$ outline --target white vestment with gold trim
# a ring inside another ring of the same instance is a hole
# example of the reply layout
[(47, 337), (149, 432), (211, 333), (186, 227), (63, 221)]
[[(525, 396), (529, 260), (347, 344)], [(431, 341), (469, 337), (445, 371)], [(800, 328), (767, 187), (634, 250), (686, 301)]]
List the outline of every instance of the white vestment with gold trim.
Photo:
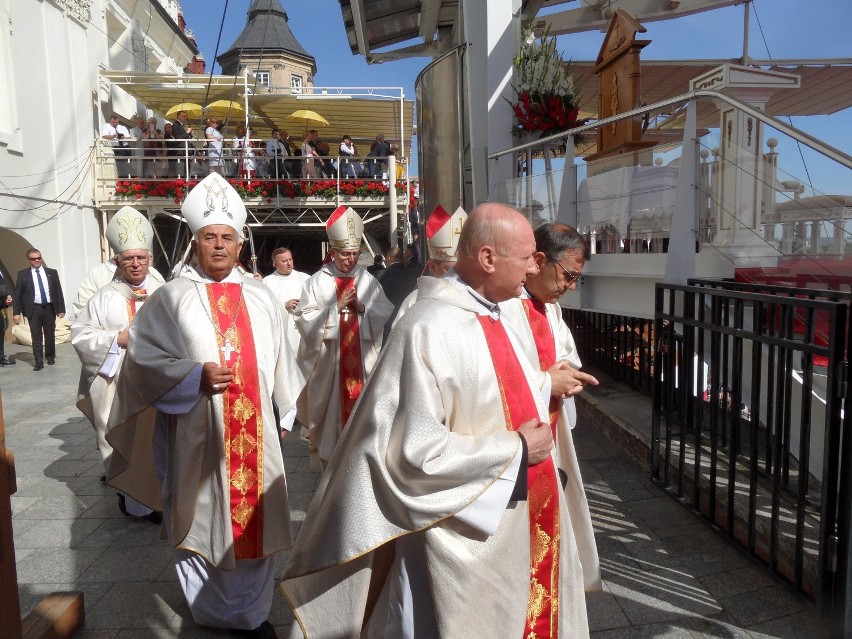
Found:
[(386, 297), (379, 282), (363, 268), (356, 265), (350, 274), (342, 274), (331, 264), (325, 264), (319, 271), (310, 277), (304, 285), (299, 307), (301, 313), (294, 319), (302, 338), (298, 358), (307, 381), (304, 392), (299, 400), (297, 419), (310, 430), (310, 438), (318, 453), (319, 459), (324, 462), (330, 459), (342, 432), (339, 373), (340, 349), (339, 316), (335, 277), (354, 277), (358, 300), (365, 305), (365, 312), (359, 315), (359, 325), (362, 371), (366, 383), (375, 365), (382, 346), (383, 328), (393, 311), (393, 306)]
[[(564, 489), (568, 506), (571, 511), (571, 521), (583, 569), (585, 587), (587, 591), (598, 591), (602, 588), (599, 561), (590, 513), (571, 432), (576, 423), (576, 411), (574, 397), (562, 400), (557, 420), (555, 460), (557, 467), (566, 477)], [(572, 368), (578, 369), (582, 366), (571, 331), (562, 319), (561, 308), (558, 303), (545, 304), (546, 317), (555, 343), (556, 361), (567, 360)], [(521, 338), (525, 354), (534, 365), (539, 366), (539, 358), (534, 339), (521, 297), (501, 303), (502, 315), (505, 321), (511, 324)]]
[[(481, 306), (464, 290), (446, 279), (420, 278), (418, 301), (395, 327), (316, 492), (287, 565), (281, 587), (297, 618), (291, 635), (311, 637), (357, 637), (364, 633), (381, 636), (381, 629), (394, 628), (392, 636), (522, 638), (530, 595), (530, 546), (528, 502), (511, 500), (497, 515), (496, 526), (487, 532), (463, 515), (493, 489), (517, 457), (522, 443), (517, 433), (508, 430), (498, 381), (479, 319)], [(582, 571), (564, 499), (560, 492), (559, 619), (560, 637), (588, 637)], [(548, 410), (538, 391), (542, 376), (515, 347), (542, 420)]]
[[(243, 279), (235, 269), (225, 281), (243, 284), (242, 294), (248, 313), (254, 343), (235, 343), (237, 354), (231, 358), (235, 375), (239, 375), (240, 350), (254, 349), (257, 362), (261, 425), (263, 536), (261, 556), (269, 560), (235, 560), (230, 502), (230, 479), (226, 469), (222, 394), (207, 395), (199, 390), (201, 363), (220, 361), (220, 351), (204, 284), (209, 281), (195, 272), (169, 282), (150, 298), (132, 324), (124, 372), (118, 386), (107, 438), (114, 451), (108, 480), (142, 502), (161, 498), (165, 524), (176, 555), (179, 577), (196, 622), (250, 630), (264, 620), (271, 602), (266, 584), (272, 579), (272, 555), (289, 547), (292, 542), (283, 458), (280, 447), (280, 431), (273, 414), (273, 399), (283, 416), (291, 411), (304, 383), (285, 335), (283, 312), (269, 289), (259, 282)], [(159, 409), (156, 435), (139, 433), (136, 415), (156, 402)], [(136, 447), (155, 447), (156, 467), (134, 463)], [(150, 478), (159, 475), (160, 493), (150, 495)], [(246, 596), (253, 579), (259, 581), (251, 587), (261, 589), (254, 597)]]

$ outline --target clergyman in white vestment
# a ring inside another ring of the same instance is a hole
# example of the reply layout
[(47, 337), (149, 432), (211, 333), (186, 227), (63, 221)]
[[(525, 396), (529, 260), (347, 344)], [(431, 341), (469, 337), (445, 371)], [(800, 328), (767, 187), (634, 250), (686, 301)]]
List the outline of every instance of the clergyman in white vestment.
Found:
[(285, 319), (287, 324), (286, 331), (293, 352), (298, 353), (301, 338), (295, 323), (295, 318), (299, 313), (299, 302), (304, 284), (310, 276), (306, 273), (295, 270), (292, 252), (289, 248), (280, 247), (275, 249), (272, 254), (272, 264), (275, 270), (273, 273), (263, 278), (263, 283), (271, 289), (286, 311)]
[(548, 370), (551, 380), (550, 418), (555, 431), (556, 459), (571, 516), (571, 521), (583, 568), (586, 591), (601, 590), (600, 568), (590, 513), (576, 454), (571, 430), (576, 424), (575, 396), (588, 384), (598, 385), (596, 378), (579, 370), (581, 362), (570, 330), (564, 321), (558, 300), (567, 290), (575, 288), (589, 254), (585, 239), (572, 227), (561, 224), (546, 224), (535, 229), (537, 274), (528, 277), (521, 296), (501, 304), (504, 320), (512, 325), (521, 337), (527, 358), (542, 370)]
[[(149, 295), (159, 288), (160, 282), (152, 277), (149, 270), (153, 240), (153, 230), (148, 218), (127, 205), (119, 210), (108, 223), (105, 235), (115, 255), (112, 263), (118, 265), (115, 277), (93, 295), (78, 314), (71, 328), (71, 341), (81, 361), (81, 369), (77, 407), (89, 418), (95, 429), (97, 446), (106, 474), (113, 451), (106, 440), (107, 422), (126, 350), (130, 323)], [(124, 515), (146, 517), (155, 523), (160, 523), (160, 513), (119, 493), (119, 506)], [(147, 420), (152, 426), (155, 412), (151, 410), (140, 420)]]
[(363, 222), (355, 211), (347, 207), (339, 207), (328, 220), (327, 227), (332, 261), (326, 264), (305, 283), (299, 305), (300, 312), (295, 321), (302, 338), (298, 359), (308, 382), (298, 404), (298, 419), (308, 429), (312, 450), (312, 461), (324, 464), (330, 459), (361, 390), (368, 380), (381, 350), (384, 326), (394, 309), (375, 278), (357, 263), (363, 234)]
[(549, 376), (534, 367), (525, 356), (517, 334), (500, 319), (500, 303), (519, 295), (525, 278), (535, 272), (533, 232), (523, 215), (501, 204), (483, 204), (471, 214), (462, 231), (457, 267), (444, 278), (422, 278), (417, 301), (395, 328), (320, 483), (286, 567), (281, 588), (296, 617), (291, 636), (320, 637), (501, 637), (588, 637), (582, 570), (565, 498), (556, 475), (546, 400), (550, 397)]
[[(110, 477), (158, 475), (164, 522), (173, 548), (177, 575), (194, 619), (198, 624), (244, 631), (244, 636), (271, 638), (276, 635), (268, 620), (273, 594), (275, 555), (292, 544), (286, 485), (280, 440), (295, 418), (295, 403), (304, 382), (284, 333), (283, 311), (269, 289), (259, 282), (245, 279), (236, 268), (246, 210), (238, 195), (222, 177), (213, 172), (189, 193), (181, 209), (194, 235), (193, 246), (199, 261), (197, 270), (165, 284), (148, 301), (132, 325), (124, 372), (116, 394), (107, 440), (114, 447)], [(153, 440), (139, 441), (134, 432), (134, 420), (139, 411), (153, 404), (159, 411)], [(152, 445), (155, 468), (134, 465), (134, 448)], [(279, 423), (273, 418), (273, 400), (283, 415)]]

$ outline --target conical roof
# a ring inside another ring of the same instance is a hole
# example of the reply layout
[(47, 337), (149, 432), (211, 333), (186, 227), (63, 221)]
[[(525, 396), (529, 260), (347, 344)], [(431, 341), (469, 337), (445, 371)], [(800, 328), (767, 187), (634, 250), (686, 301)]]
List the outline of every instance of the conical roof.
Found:
[(279, 0), (253, 0), (249, 9), (247, 23), (243, 30), (228, 50), (217, 57), (219, 64), (223, 66), (222, 61), (242, 51), (255, 53), (262, 50), (271, 53), (277, 53), (286, 52), (302, 58), (311, 64), (312, 70), (316, 70), (316, 60), (302, 46), (295, 37), (289, 27), (287, 15)]

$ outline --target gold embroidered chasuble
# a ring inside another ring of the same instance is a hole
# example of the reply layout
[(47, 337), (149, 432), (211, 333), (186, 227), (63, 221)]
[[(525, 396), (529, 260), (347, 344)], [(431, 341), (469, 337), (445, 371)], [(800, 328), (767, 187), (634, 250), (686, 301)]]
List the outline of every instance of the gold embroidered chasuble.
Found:
[[(555, 458), (557, 466), (565, 478), (564, 490), (579, 554), (583, 568), (584, 582), (586, 591), (599, 591), (602, 587), (599, 560), (588, 503), (584, 488), (571, 431), (577, 419), (573, 397), (560, 403), (556, 414), (555, 445)], [(547, 335), (533, 335), (527, 312), (521, 297), (501, 303), (503, 321), (511, 325), (521, 337), (521, 343), (528, 360), (540, 368), (539, 355), (535, 340), (551, 340), (555, 350), (556, 360), (567, 360), (572, 367), (579, 369), (582, 365), (570, 330), (562, 319), (561, 307), (557, 304), (544, 304), (548, 328)]]
[[(395, 327), (315, 495), (286, 568), (281, 587), (297, 618), (291, 636), (358, 636), (374, 615), (385, 615), (378, 592), (400, 579), (394, 557), (404, 554), (414, 598), (413, 623), (424, 636), (449, 637), (468, 636), (523, 637), (530, 597), (530, 525), (528, 501), (510, 502), (500, 518), (496, 533), (489, 535), (455, 517), (497, 481), (519, 453), (520, 437), (508, 429), (494, 367), (471, 296), (444, 279), (421, 278), (417, 302)], [(562, 545), (559, 554), (559, 637), (587, 637), (588, 631), (581, 567), (564, 498), (557, 490)], [(522, 355), (519, 359), (534, 398), (539, 419), (546, 419), (547, 409), (537, 390), (541, 376)]]
[[(337, 309), (338, 290), (335, 278), (343, 276), (332, 264), (326, 264), (305, 283), (299, 305), (301, 310), (295, 321), (302, 338), (298, 357), (307, 381), (304, 392), (299, 399), (298, 418), (310, 431), (310, 439), (320, 460), (327, 461), (331, 456), (341, 435), (343, 427), (343, 414), (340, 390), (341, 382), (341, 339), (345, 331), (341, 323), (342, 314)], [(348, 275), (353, 278), (358, 300), (365, 305), (365, 312), (358, 315), (358, 330), (363, 382), (367, 382), (378, 359), (382, 345), (383, 327), (393, 311), (393, 305), (387, 300), (378, 281), (359, 265)]]
[[(170, 538), (176, 546), (201, 554), (217, 568), (231, 569), (238, 559), (268, 556), (291, 545), (290, 521), (278, 426), (272, 412), (273, 397), (283, 415), (293, 407), (304, 383), (284, 332), (283, 310), (270, 290), (257, 281), (242, 282), (242, 301), (230, 342), (230, 357), (238, 379), (233, 392), (211, 395), (199, 393), (197, 402), (184, 414), (158, 416), (169, 426), (168, 479), (162, 491), (164, 506), (170, 510)], [(133, 492), (134, 479), (153, 475), (153, 467), (132, 463), (134, 448), (151, 446), (151, 440), (135, 435), (135, 417), (179, 384), (199, 364), (210, 361), (224, 363), (227, 356), (225, 338), (212, 327), (211, 316), (228, 329), (235, 315), (235, 296), (216, 291), (196, 273), (171, 281), (147, 302), (134, 321), (123, 375), (110, 419), (108, 439), (120, 455), (114, 455), (110, 479), (128, 484), (127, 493), (146, 504)], [(219, 286), (238, 289), (238, 283)]]
[(144, 291), (135, 291), (122, 280), (114, 280), (96, 292), (78, 314), (71, 328), (71, 341), (81, 361), (81, 368), (77, 406), (87, 417), (95, 428), (98, 448), (103, 463), (107, 468), (112, 451), (105, 438), (108, 418), (114, 395), (117, 381), (121, 373), (125, 351), (122, 347), (118, 353), (117, 370), (114, 376), (108, 377), (98, 373), (103, 367), (118, 333), (128, 327), (137, 308), (141, 308), (148, 296), (161, 286), (159, 282), (149, 277)]

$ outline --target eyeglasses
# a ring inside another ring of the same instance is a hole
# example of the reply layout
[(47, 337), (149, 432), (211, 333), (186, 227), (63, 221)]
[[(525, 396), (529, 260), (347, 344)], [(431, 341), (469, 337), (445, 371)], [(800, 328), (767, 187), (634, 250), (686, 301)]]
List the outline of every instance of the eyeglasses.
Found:
[(129, 265), (137, 262), (140, 263), (147, 263), (151, 257), (148, 256), (120, 256), (120, 262), (125, 265)]
[(42, 259), (41, 255), (36, 257), (29, 257), (28, 260), (31, 261), (41, 261)]
[(579, 280), (582, 274), (581, 272), (574, 272), (567, 270), (559, 261), (555, 261), (551, 262), (557, 265), (561, 268), (565, 275), (568, 284), (573, 283)]

